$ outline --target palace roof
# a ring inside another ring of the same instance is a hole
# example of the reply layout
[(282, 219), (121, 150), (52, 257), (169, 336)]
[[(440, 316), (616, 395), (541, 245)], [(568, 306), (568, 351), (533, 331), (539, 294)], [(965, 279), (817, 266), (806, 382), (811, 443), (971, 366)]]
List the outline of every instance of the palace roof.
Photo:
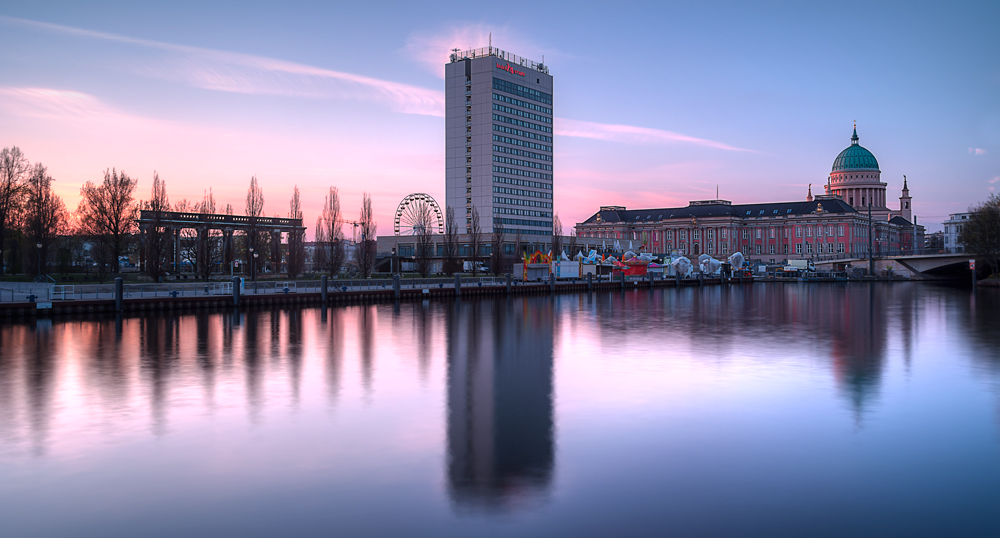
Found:
[(822, 206), (822, 214), (831, 213), (857, 213), (857, 211), (839, 198), (821, 198), (810, 201), (785, 202), (731, 205), (727, 202), (720, 200), (704, 202), (693, 202), (687, 207), (670, 208), (638, 209), (628, 210), (623, 207), (603, 207), (582, 224), (646, 223), (678, 219), (706, 218), (726, 216), (746, 219), (784, 216), (817, 214), (817, 210)]

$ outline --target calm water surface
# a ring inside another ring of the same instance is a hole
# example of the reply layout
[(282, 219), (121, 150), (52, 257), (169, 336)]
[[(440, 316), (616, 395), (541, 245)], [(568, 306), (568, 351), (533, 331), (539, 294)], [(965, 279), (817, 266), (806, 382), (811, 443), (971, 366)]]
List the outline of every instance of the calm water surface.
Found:
[(1000, 532), (1000, 301), (996, 293), (920, 285), (757, 285), (745, 287), (666, 290), (322, 309), (284, 309), (0, 324), (0, 533), (4, 536), (870, 536), (999, 536)]

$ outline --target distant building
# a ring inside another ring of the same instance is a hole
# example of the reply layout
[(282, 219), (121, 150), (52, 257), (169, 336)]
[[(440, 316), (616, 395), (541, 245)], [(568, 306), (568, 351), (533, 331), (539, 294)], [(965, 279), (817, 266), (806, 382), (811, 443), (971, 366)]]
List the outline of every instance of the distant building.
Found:
[(960, 234), (972, 213), (956, 213), (949, 215), (949, 219), (943, 223), (944, 228), (943, 235), (943, 248), (952, 252), (964, 252), (964, 247), (959, 240)]
[(899, 211), (886, 208), (885, 183), (881, 183), (877, 161), (870, 151), (860, 146), (855, 128), (851, 145), (835, 158), (825, 195), (813, 196), (810, 188), (805, 201), (734, 205), (728, 200), (691, 201), (687, 207), (629, 210), (620, 206), (602, 206), (599, 211), (576, 227), (579, 243), (611, 250), (631, 250), (665, 254), (674, 251), (687, 256), (706, 254), (723, 257), (738, 251), (751, 258), (769, 260), (846, 257), (850, 255), (866, 255), (869, 250), (869, 203), (871, 207), (872, 250), (878, 256), (909, 253), (923, 246), (923, 228), (912, 222), (911, 198), (904, 178)]
[(933, 233), (925, 234), (925, 239), (924, 246), (925, 250), (939, 252), (944, 250), (944, 232), (935, 232)]
[(547, 67), (495, 48), (490, 47), (453, 53), (445, 67), (446, 93), (446, 207), (452, 209), (462, 231), (468, 233), (472, 223), (472, 208), (478, 209), (481, 230), (488, 234), (501, 231), (509, 236), (519, 233), (533, 241), (552, 234), (553, 193), (553, 82)]

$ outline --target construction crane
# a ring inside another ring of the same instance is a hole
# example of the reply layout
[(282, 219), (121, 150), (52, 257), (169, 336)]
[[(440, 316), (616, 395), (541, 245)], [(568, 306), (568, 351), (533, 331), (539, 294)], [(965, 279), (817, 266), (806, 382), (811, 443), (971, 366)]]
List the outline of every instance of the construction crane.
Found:
[(336, 222), (340, 224), (349, 224), (353, 226), (353, 231), (352, 238), (353, 242), (357, 243), (357, 230), (361, 223), (356, 221), (352, 221), (340, 219), (337, 219)]

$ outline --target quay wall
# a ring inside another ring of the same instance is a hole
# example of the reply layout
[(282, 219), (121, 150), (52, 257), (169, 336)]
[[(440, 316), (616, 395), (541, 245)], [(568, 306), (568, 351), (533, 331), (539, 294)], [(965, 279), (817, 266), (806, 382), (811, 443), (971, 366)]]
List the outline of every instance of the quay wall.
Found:
[[(122, 311), (128, 313), (138, 313), (153, 311), (233, 307), (233, 297), (229, 295), (206, 295), (200, 296), (127, 298), (122, 300)], [(0, 303), (0, 317), (77, 314), (115, 311), (115, 299), (51, 301), (51, 309), (40, 310), (35, 303), (25, 302)], [(456, 296), (465, 297), (502, 296), (509, 294), (505, 283), (485, 286), (462, 286), (457, 294), (454, 288), (429, 287), (413, 289), (399, 289), (399, 301), (417, 301), (427, 299), (453, 300)], [(285, 293), (241, 295), (239, 308), (278, 305), (318, 305), (322, 303), (322, 295), (319, 291)], [(330, 287), (327, 294), (327, 304), (334, 305), (392, 302), (397, 300), (394, 289), (340, 291)], [(577, 282), (556, 282), (554, 288), (548, 283), (519, 283), (510, 287), (510, 295), (539, 295), (555, 293), (579, 293), (588, 291), (587, 281)], [(678, 287), (678, 282), (673, 279), (661, 280), (605, 281), (591, 283), (591, 291), (606, 291)], [(726, 283), (737, 285), (742, 284), (738, 279), (726, 282), (719, 278), (701, 280), (695, 279), (682, 279), (679, 286), (720, 285)], [(753, 283), (748, 279), (745, 283)]]

